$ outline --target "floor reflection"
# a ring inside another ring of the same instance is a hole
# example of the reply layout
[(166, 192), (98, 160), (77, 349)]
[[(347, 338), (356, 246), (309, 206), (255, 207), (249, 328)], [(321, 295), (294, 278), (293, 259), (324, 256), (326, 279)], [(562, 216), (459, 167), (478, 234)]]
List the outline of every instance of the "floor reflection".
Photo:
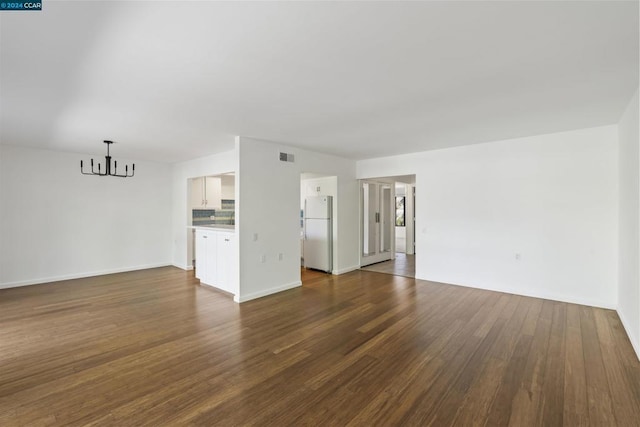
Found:
[(374, 264), (361, 268), (361, 270), (389, 274), (406, 277), (415, 278), (415, 255), (409, 255), (397, 252), (395, 255), (395, 259)]

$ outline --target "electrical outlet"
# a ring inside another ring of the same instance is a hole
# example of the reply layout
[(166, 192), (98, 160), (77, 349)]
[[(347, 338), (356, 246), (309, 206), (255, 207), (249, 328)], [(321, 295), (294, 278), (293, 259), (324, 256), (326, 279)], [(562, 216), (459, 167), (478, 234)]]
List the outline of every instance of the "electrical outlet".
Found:
[(519, 253), (515, 253), (515, 258), (517, 261), (521, 260), (521, 254)]
[(253, 233), (253, 241), (258, 241), (258, 233)]
[(278, 260), (281, 261), (283, 260), (283, 253), (279, 253), (278, 256)]
[(263, 254), (261, 255), (260, 256), (260, 262), (262, 263), (266, 263), (266, 256), (267, 255)]

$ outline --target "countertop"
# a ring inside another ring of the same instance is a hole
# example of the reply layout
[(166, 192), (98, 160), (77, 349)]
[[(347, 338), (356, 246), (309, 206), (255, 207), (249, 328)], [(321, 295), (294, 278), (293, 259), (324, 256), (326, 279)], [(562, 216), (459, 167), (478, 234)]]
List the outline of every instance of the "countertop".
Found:
[(203, 225), (187, 226), (188, 229), (194, 229), (213, 230), (217, 230), (231, 232), (235, 232), (235, 226), (233, 225), (216, 224), (213, 224), (209, 225)]

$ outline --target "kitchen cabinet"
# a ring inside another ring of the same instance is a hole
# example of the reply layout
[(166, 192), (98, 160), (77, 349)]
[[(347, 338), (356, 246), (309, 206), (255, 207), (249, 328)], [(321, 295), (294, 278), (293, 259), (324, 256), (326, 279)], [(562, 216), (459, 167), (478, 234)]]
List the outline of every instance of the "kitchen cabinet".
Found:
[(220, 177), (209, 176), (196, 178), (191, 180), (191, 209), (221, 209), (221, 196), (222, 194), (221, 181)]
[(191, 180), (191, 186), (190, 205), (192, 209), (204, 209), (205, 194), (204, 189), (204, 176), (199, 178), (195, 178)]
[(234, 273), (234, 266), (237, 264), (232, 261), (236, 258), (235, 247), (235, 234), (228, 232), (217, 232), (216, 265), (217, 272), (216, 277), (219, 288), (229, 292), (235, 293), (235, 286), (233, 285)]
[(227, 174), (229, 175), (224, 175), (220, 176), (221, 182), (221, 199), (226, 200), (235, 200), (235, 175)]
[(237, 292), (236, 287), (235, 260), (237, 255), (235, 249), (235, 233), (226, 231), (200, 229), (196, 229), (196, 278), (200, 279), (201, 283), (215, 287), (235, 295)]
[(196, 278), (200, 279), (201, 282), (210, 285), (212, 285), (216, 282), (215, 265), (217, 246), (216, 237), (216, 233), (212, 231), (196, 229)]

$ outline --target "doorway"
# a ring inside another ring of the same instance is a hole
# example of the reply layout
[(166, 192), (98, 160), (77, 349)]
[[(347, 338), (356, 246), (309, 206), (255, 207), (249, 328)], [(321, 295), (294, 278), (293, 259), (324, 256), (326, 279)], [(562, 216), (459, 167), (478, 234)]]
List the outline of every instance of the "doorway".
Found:
[(317, 173), (305, 172), (300, 174), (300, 263), (303, 270), (311, 269), (331, 274), (336, 263), (337, 247), (337, 198), (338, 192), (337, 177)]
[(193, 270), (196, 266), (196, 250), (195, 227), (205, 227), (231, 229), (235, 229), (235, 172), (214, 175), (200, 176), (187, 179), (187, 259), (190, 265), (186, 268)]
[(393, 222), (394, 200), (394, 188), (392, 184), (384, 182), (362, 180), (361, 186), (361, 266), (364, 266), (388, 260), (393, 257), (395, 235)]
[(360, 265), (362, 270), (371, 271), (409, 277), (415, 277), (415, 175), (376, 178), (360, 181), (361, 203), (361, 244)]

